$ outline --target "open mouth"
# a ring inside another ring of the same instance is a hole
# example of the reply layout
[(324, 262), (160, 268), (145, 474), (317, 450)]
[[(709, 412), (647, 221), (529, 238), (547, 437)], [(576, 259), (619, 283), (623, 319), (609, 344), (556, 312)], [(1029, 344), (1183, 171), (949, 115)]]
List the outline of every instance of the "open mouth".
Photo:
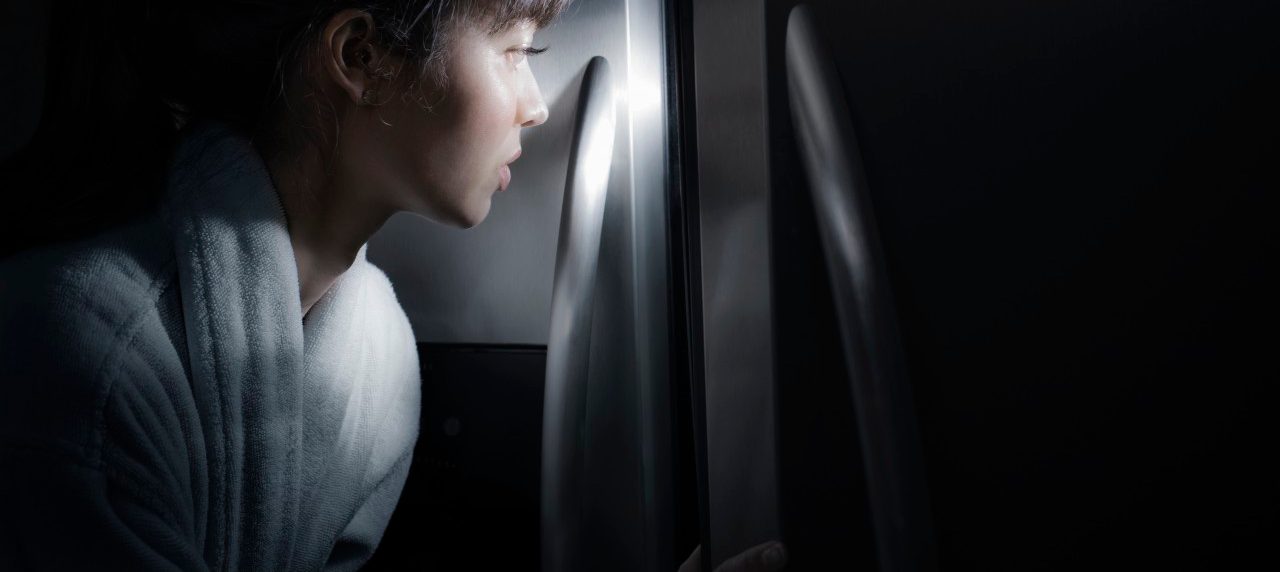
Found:
[(505, 191), (510, 184), (512, 176), (510, 169), (510, 164), (517, 160), (522, 155), (522, 149), (517, 148), (513, 155), (511, 156), (499, 170), (500, 180), (498, 191)]
[(499, 170), (500, 181), (499, 182), (499, 191), (505, 191), (510, 184), (512, 176), (509, 165), (503, 165)]

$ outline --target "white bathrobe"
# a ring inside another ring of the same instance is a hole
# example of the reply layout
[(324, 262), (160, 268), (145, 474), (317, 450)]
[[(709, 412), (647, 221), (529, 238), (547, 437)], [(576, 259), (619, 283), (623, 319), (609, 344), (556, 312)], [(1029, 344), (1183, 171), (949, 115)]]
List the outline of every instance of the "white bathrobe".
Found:
[(224, 570), (355, 569), (365, 562), (379, 542), (405, 482), (418, 429), (421, 384), (413, 334), (385, 275), (365, 260), (364, 252), (302, 320), (296, 267), (284, 213), (261, 158), (248, 140), (219, 123), (189, 126), (177, 150), (160, 214), (88, 241), (25, 254), (0, 264), (0, 569)]

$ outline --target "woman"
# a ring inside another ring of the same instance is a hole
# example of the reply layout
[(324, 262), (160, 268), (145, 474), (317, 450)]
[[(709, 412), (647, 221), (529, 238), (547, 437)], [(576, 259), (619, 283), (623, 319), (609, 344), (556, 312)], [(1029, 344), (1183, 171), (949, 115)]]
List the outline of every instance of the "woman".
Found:
[[(514, 2), (371, 1), (206, 7), (202, 13), (149, 13), (153, 25), (189, 26), (192, 62), (202, 62), (235, 48), (270, 45), (293, 31), (272, 74), (239, 73), (234, 79), (265, 78), (259, 85), (221, 86), (241, 94), (220, 101), (202, 94), (200, 76), (177, 77), (175, 93), (162, 93), (183, 119), (159, 201), (150, 214), (83, 241), (30, 251), (7, 260), (0, 271), (0, 368), (5, 378), (0, 390), (0, 569), (355, 569), (368, 559), (382, 535), (406, 479), (419, 416), (419, 372), (412, 332), (385, 276), (365, 260), (364, 244), (390, 215), (405, 209), (447, 224), (470, 227), (485, 219), (492, 194), (510, 183), (509, 165), (520, 153), (520, 131), (546, 121), (547, 109), (527, 63), (533, 33), (563, 9), (566, 0), (530, 0)], [(230, 79), (205, 66), (209, 84)], [(223, 66), (254, 65), (250, 60), (228, 60)]]
[[(420, 408), (419, 372), (412, 330), (385, 276), (365, 260), (365, 242), (393, 213), (407, 210), (445, 224), (470, 227), (485, 219), (492, 195), (511, 183), (508, 165), (520, 156), (520, 132), (547, 120), (547, 108), (527, 63), (533, 34), (562, 11), (569, 0), (349, 0), (216, 3), (198, 8), (149, 6), (128, 29), (159, 28), (176, 34), (158, 45), (135, 41), (125, 53), (133, 61), (157, 61), (160, 65), (128, 68), (155, 93), (137, 88), (110, 110), (146, 108), (139, 101), (162, 101), (168, 106), (158, 134), (135, 146), (169, 158), (154, 193), (140, 192), (133, 219), (83, 240), (27, 251), (0, 264), (0, 492), (0, 569), (356, 569), (369, 558), (381, 538), (407, 476)], [(64, 136), (38, 136), (36, 148), (70, 150)], [(111, 188), (90, 174), (77, 183)], [(141, 112), (126, 120), (148, 125)], [(132, 173), (143, 188), (148, 174)], [(110, 156), (113, 145), (93, 148)]]

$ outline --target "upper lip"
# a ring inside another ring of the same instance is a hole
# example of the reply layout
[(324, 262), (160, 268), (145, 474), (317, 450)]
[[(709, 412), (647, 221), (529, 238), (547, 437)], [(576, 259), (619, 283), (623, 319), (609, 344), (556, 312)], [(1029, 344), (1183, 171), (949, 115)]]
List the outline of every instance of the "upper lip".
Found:
[(518, 148), (511, 157), (507, 160), (505, 164), (509, 164), (517, 160), (522, 154), (522, 150)]

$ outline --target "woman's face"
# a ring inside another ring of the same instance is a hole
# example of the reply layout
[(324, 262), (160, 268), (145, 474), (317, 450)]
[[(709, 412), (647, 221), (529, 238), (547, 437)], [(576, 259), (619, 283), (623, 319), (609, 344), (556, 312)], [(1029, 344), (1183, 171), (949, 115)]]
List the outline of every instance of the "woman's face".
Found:
[(361, 175), (375, 180), (382, 196), (397, 210), (407, 210), (444, 223), (468, 228), (480, 223), (488, 215), (492, 195), (510, 184), (509, 164), (520, 155), (520, 129), (544, 123), (548, 110), (528, 64), (524, 50), (530, 47), (535, 29), (532, 23), (524, 23), (493, 36), (478, 28), (459, 31), (446, 64), (448, 80), (444, 91), (426, 94), (429, 112), (411, 97), (378, 96), (387, 101), (381, 105), (356, 107), (364, 115), (354, 136), (358, 138), (359, 161), (372, 168)]

